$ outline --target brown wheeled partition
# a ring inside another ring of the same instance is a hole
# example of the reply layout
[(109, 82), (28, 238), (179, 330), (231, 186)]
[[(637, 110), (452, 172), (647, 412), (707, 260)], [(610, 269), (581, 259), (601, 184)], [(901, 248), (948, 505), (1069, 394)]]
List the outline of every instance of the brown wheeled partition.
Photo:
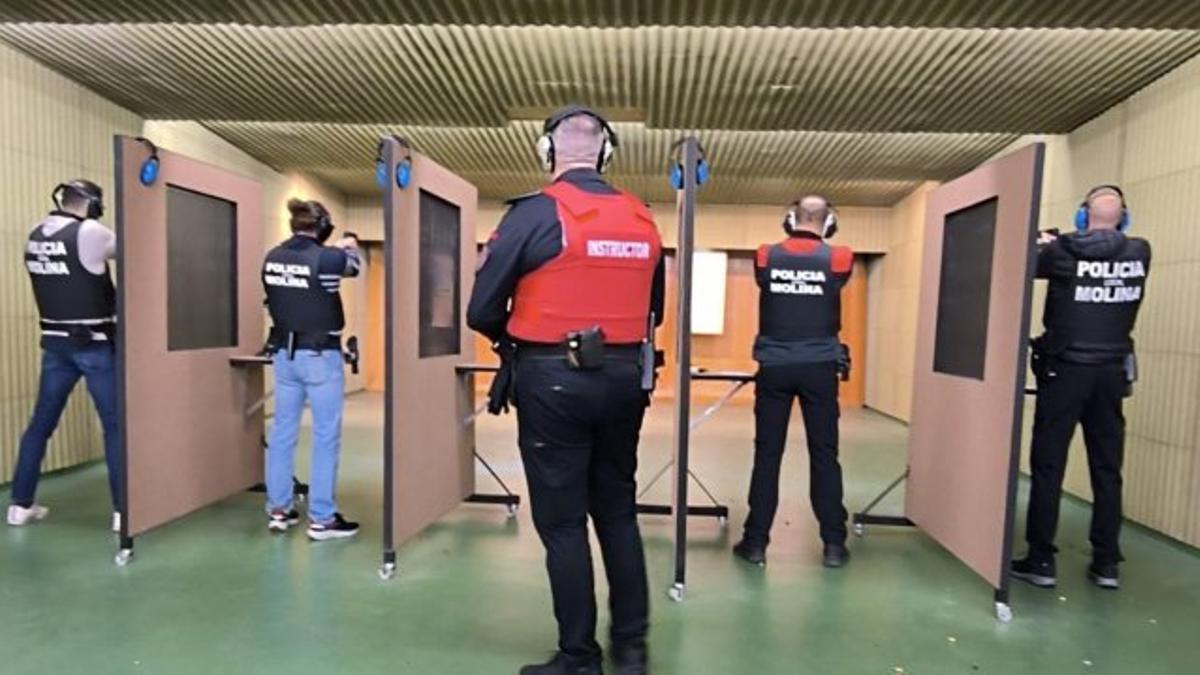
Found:
[(867, 513), (879, 500), (854, 517), (856, 532), (866, 524), (915, 524), (993, 586), (997, 618), (1006, 622), (1013, 618), (1008, 599), (1011, 548), (1026, 373), (1031, 295), (1036, 263), (1036, 241), (1045, 145), (1038, 143), (987, 164), (935, 190), (928, 196), (923, 255), (905, 509), (906, 518), (872, 516)]
[(394, 574), (396, 548), (472, 495), (475, 482), (474, 467), (473, 382), (457, 374), (456, 367), (473, 359), (474, 343), (464, 317), (474, 273), (477, 188), (394, 137), (382, 139), (381, 160), (385, 163), (384, 220), (386, 270), (385, 291), (384, 558), (380, 573), (386, 579)]
[[(249, 488), (263, 480), (263, 411), (247, 412), (263, 395), (262, 369), (231, 368), (230, 359), (257, 351), (263, 340), (262, 292), (258, 280), (263, 251), (262, 189), (259, 182), (172, 152), (160, 151), (141, 139), (115, 137), (115, 174), (117, 221), (118, 317), (117, 361), (123, 470), (119, 564), (130, 562), (134, 537)], [(147, 162), (158, 162), (157, 172), (148, 170)]]

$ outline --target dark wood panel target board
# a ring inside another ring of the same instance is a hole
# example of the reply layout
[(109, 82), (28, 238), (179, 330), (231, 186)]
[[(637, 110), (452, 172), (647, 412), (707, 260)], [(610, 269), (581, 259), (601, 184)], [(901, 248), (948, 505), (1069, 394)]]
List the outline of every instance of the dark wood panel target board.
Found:
[[(263, 342), (262, 292), (258, 279), (263, 251), (262, 187), (257, 181), (174, 153), (157, 150), (136, 138), (115, 138), (119, 331), (117, 345), (120, 418), (124, 459), (120, 565), (129, 562), (134, 537), (262, 482), (264, 418), (261, 409), (247, 413), (264, 394), (261, 368), (231, 368), (230, 359), (255, 353)], [(147, 182), (146, 163), (156, 154), (159, 165), (155, 180)]]
[(1035, 249), (1044, 146), (1035, 144), (988, 164), (935, 190), (928, 198), (919, 312), (905, 515), (995, 588), (998, 617), (1005, 621), (1012, 617), (1008, 605), (1009, 563), (1025, 382), (1029, 310), (1035, 266)]
[[(473, 360), (475, 344), (464, 317), (474, 275), (476, 252), (474, 239), (478, 197), (475, 187), (429, 158), (413, 151), (394, 138), (384, 138), (381, 156), (387, 168), (384, 195), (385, 319), (384, 564), (379, 573), (387, 579), (395, 570), (395, 549), (473, 494), (475, 481), (474, 466), (473, 381), (457, 376), (456, 366)], [(407, 172), (410, 179), (401, 187), (396, 175)]]

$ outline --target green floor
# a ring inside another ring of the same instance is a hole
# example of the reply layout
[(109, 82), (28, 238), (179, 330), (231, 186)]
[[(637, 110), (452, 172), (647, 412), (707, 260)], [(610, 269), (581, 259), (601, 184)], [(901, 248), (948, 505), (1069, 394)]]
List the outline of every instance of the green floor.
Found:
[[(466, 504), (399, 553), (400, 575), (386, 584), (375, 576), (380, 556), (381, 459), (378, 397), (363, 395), (350, 399), (341, 483), (342, 509), (365, 524), (358, 540), (311, 545), (298, 531), (280, 538), (267, 535), (257, 495), (238, 496), (138, 539), (136, 562), (124, 569), (113, 566), (114, 541), (108, 533), (103, 467), (93, 466), (47, 478), (39, 498), (54, 509), (50, 519), (36, 527), (0, 531), (0, 673), (7, 675), (76, 673), (233, 674), (300, 673), (505, 674), (550, 652), (554, 631), (538, 541), (525, 511), (513, 522), (498, 508)], [(1003, 626), (993, 619), (990, 588), (918, 532), (874, 530), (852, 544), (855, 559), (847, 570), (827, 571), (818, 566), (815, 528), (808, 511), (803, 447), (794, 424), (794, 451), (785, 464), (784, 498), (767, 571), (741, 566), (728, 553), (734, 534), (707, 520), (692, 523), (687, 598), (681, 605), (666, 600), (672, 565), (669, 521), (651, 516), (643, 521), (652, 585), (652, 655), (654, 672), (705, 675), (911, 673), (1122, 674), (1195, 673), (1200, 671), (1200, 556), (1134, 528), (1127, 529), (1123, 591), (1104, 594), (1085, 583), (1087, 508), (1071, 502), (1063, 507), (1059, 588), (1055, 593), (1014, 586), (1015, 622)], [(870, 412), (852, 412), (842, 418), (848, 507), (860, 507), (904, 468), (905, 428)], [(693, 467), (741, 521), (753, 417), (747, 407), (729, 407), (694, 434)], [(521, 484), (511, 417), (482, 422), (479, 447), (518, 490)], [(669, 451), (670, 412), (657, 408), (647, 425), (641, 473), (652, 474)], [(666, 500), (669, 487), (663, 481), (650, 495)]]

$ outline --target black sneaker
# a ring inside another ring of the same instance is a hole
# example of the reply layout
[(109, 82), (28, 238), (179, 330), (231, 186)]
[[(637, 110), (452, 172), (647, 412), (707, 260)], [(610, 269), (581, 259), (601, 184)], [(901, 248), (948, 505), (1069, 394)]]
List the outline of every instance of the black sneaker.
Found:
[(299, 523), (300, 519), (300, 513), (294, 509), (288, 511), (274, 510), (269, 514), (268, 529), (273, 532), (286, 532), (290, 527)]
[(822, 565), (827, 568), (842, 568), (848, 564), (850, 557), (850, 553), (844, 544), (824, 544)]
[(1088, 577), (1094, 585), (1102, 589), (1109, 590), (1118, 590), (1120, 585), (1119, 578), (1119, 572), (1117, 564), (1102, 564), (1093, 562), (1089, 567), (1088, 572)]
[(743, 539), (734, 546), (732, 550), (735, 556), (747, 562), (764, 568), (766, 564), (766, 546), (754, 544)]
[(354, 522), (346, 521), (340, 513), (335, 513), (333, 520), (325, 523), (310, 522), (307, 531), (307, 536), (314, 541), (348, 538), (357, 535), (359, 528), (359, 524)]
[(626, 643), (614, 643), (610, 649), (611, 658), (617, 669), (618, 675), (648, 675), (648, 652), (644, 640)]
[(560, 651), (549, 661), (543, 664), (523, 666), (520, 670), (518, 675), (603, 675), (602, 667), (598, 664), (583, 666), (571, 666), (565, 657)]
[(1056, 568), (1053, 560), (1045, 561), (1028, 556), (1023, 559), (1013, 561), (1011, 568), (1011, 575), (1016, 578), (1027, 582), (1036, 587), (1049, 589), (1056, 587)]

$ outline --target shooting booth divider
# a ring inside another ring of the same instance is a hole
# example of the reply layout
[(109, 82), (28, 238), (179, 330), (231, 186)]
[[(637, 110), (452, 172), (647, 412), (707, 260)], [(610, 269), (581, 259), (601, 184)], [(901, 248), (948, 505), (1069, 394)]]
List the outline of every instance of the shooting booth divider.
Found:
[(1013, 617), (1008, 601), (1012, 533), (1022, 426), (1031, 297), (1036, 264), (1036, 242), (1045, 146), (1039, 142), (986, 165), (935, 190), (928, 198), (921, 283), (905, 509), (906, 520), (855, 515), (856, 531), (865, 523), (912, 524), (926, 532), (994, 587), (996, 616), (1005, 623)]
[(130, 562), (134, 537), (261, 483), (263, 472), (263, 411), (247, 412), (263, 395), (262, 369), (230, 368), (230, 358), (255, 353), (263, 341), (262, 296), (258, 279), (263, 249), (262, 189), (259, 182), (175, 153), (160, 151), (140, 139), (118, 136), (114, 139), (118, 291), (118, 400), (123, 458), (119, 564)]
[(380, 177), (384, 179), (385, 295), (384, 557), (379, 576), (388, 579), (395, 573), (396, 548), (472, 495), (475, 481), (474, 466), (473, 382), (457, 374), (456, 366), (473, 358), (473, 338), (465, 323), (465, 307), (473, 279), (478, 194), (474, 186), (393, 136), (382, 139)]

